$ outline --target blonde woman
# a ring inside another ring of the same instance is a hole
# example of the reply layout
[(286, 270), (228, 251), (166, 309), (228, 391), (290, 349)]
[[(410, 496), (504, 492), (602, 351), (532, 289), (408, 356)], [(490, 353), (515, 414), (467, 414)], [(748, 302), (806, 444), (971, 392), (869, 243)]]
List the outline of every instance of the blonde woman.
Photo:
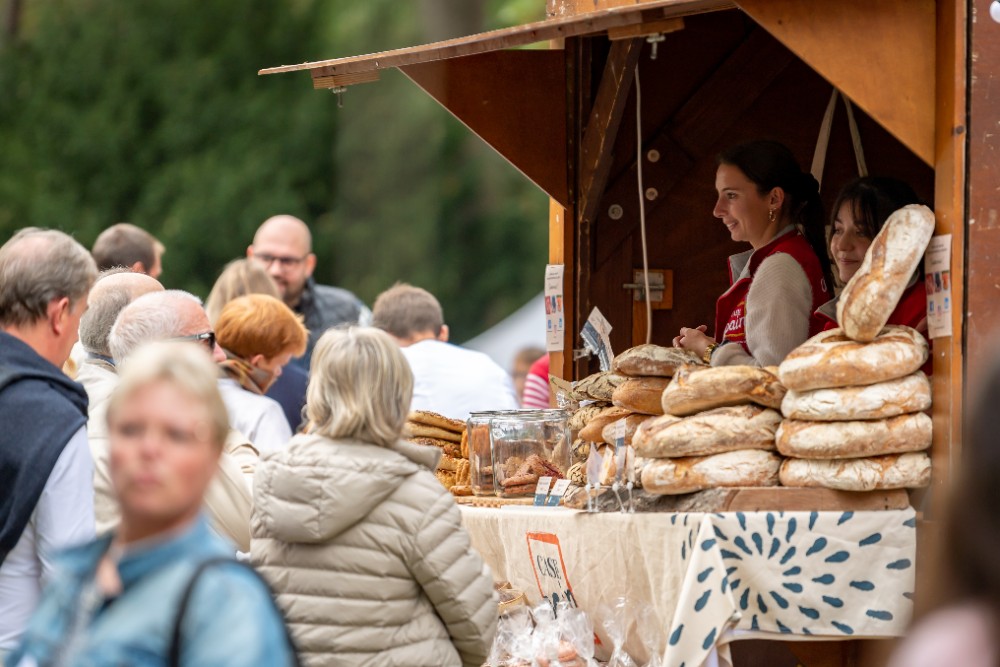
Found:
[(433, 475), (439, 453), (436, 448), (414, 445), (400, 440), (412, 397), (413, 377), (405, 358), (389, 335), (376, 329), (328, 330), (317, 343), (312, 358), (307, 413), (311, 432), (296, 436), (285, 450), (265, 456), (256, 469), (251, 558), (275, 589), (306, 664), (347, 666), (478, 667), (485, 661), (497, 624), (497, 605), (490, 574), (470, 545), (454, 500)]
[(184, 664), (295, 665), (294, 651), (266, 585), (251, 571), (234, 560), (232, 547), (212, 531), (202, 511), (204, 493), (217, 470), (229, 426), (226, 411), (216, 386), (216, 368), (203, 351), (184, 343), (153, 343), (132, 354), (120, 368), (120, 381), (110, 399), (107, 416), (110, 444), (110, 475), (121, 506), (121, 521), (117, 530), (56, 557), (55, 574), (20, 645), (8, 659), (7, 665), (170, 664), (172, 656)]

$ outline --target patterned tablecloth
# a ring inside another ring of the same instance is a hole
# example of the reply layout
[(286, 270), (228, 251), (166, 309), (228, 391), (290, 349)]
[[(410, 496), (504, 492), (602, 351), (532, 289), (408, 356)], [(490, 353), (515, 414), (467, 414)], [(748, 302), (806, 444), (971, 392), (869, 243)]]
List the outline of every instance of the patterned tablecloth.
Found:
[[(695, 667), (703, 664), (710, 653), (736, 637), (793, 640), (891, 637), (903, 635), (911, 616), (916, 542), (915, 515), (912, 510), (869, 512), (768, 512), (705, 514), (590, 514), (557, 508), (508, 507), (497, 509), (462, 507), (463, 520), (473, 544), (493, 570), (494, 578), (509, 580), (535, 603), (545, 597), (570, 598), (582, 609), (593, 612), (624, 595), (635, 614), (654, 614), (663, 634), (655, 640), (670, 667)], [(649, 654), (636, 628), (649, 626), (632, 617), (629, 622), (627, 651), (642, 662)]]

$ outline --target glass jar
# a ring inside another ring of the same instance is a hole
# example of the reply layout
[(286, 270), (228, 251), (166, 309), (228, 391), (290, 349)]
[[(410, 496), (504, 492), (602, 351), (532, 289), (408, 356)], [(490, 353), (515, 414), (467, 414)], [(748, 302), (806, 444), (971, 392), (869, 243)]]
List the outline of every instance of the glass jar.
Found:
[(496, 489), (493, 471), (492, 448), (490, 429), (490, 422), (496, 412), (488, 411), (471, 413), (467, 421), (468, 450), (470, 466), (470, 483), (473, 496), (496, 496)]
[(544, 475), (559, 479), (565, 477), (570, 465), (571, 453), (567, 411), (558, 410), (532, 410), (493, 416), (489, 423), (493, 453), (494, 482), (498, 496), (505, 498), (530, 496), (534, 494), (538, 479)]

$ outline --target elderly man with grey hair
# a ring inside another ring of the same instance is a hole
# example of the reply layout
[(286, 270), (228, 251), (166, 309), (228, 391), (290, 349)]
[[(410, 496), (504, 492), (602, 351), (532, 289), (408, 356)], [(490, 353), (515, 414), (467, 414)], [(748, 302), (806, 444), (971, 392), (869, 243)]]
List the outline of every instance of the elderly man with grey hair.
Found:
[(86, 435), (87, 396), (83, 388), (60, 371), (77, 339), (78, 325), (87, 305), (87, 295), (97, 275), (96, 265), (87, 250), (63, 232), (31, 228), (19, 231), (0, 248), (0, 518), (0, 656), (14, 648), (40, 598), (43, 581), (52, 574), (52, 552), (93, 537), (94, 529), (92, 482), (93, 468)]
[[(217, 363), (226, 357), (215, 341), (214, 333), (200, 300), (192, 294), (176, 289), (144, 294), (127, 305), (117, 317), (108, 338), (108, 347), (115, 364), (123, 362), (129, 355), (145, 343), (167, 340), (189, 341), (193, 345), (200, 345)], [(249, 520), (252, 502), (251, 483), (258, 453), (242, 434), (231, 429), (221, 458), (219, 471), (206, 493), (205, 505), (209, 519), (219, 534), (230, 539), (240, 551), (249, 551)], [(101, 452), (95, 454), (95, 508), (98, 530), (107, 530), (117, 525), (120, 517), (108, 474), (108, 451), (106, 445)]]

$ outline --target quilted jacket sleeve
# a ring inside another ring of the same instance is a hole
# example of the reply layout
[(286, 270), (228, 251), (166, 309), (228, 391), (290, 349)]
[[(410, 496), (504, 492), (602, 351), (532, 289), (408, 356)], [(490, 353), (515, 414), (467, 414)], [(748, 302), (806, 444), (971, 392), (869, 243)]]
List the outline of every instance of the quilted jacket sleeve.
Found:
[(491, 574), (479, 556), (471, 547), (467, 533), (462, 526), (459, 509), (450, 495), (441, 487), (441, 492), (423, 517), (414, 539), (414, 556), (410, 567), (416, 580), (421, 586), (444, 623), (465, 667), (479, 667), (485, 662), (493, 640), (498, 620), (498, 607)]

